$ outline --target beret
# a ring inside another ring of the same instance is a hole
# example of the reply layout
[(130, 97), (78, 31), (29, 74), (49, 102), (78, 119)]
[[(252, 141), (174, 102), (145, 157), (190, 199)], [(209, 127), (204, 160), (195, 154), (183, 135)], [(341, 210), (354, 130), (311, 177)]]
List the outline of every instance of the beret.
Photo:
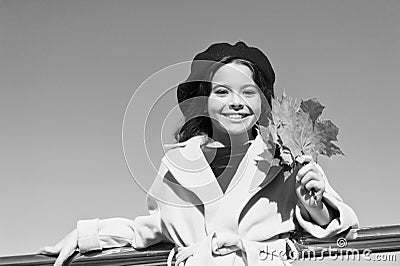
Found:
[(244, 59), (254, 64), (262, 74), (268, 86), (272, 88), (275, 81), (275, 73), (269, 60), (263, 52), (257, 48), (247, 46), (244, 42), (240, 41), (233, 45), (226, 43), (217, 43), (213, 44), (204, 51), (196, 55), (193, 60), (191, 66), (191, 71), (186, 81), (178, 85), (177, 92), (177, 97), (180, 109), (185, 116), (187, 106), (184, 102), (194, 97), (198, 96), (197, 91), (199, 82), (207, 81), (207, 76), (211, 67), (224, 58), (229, 57)]

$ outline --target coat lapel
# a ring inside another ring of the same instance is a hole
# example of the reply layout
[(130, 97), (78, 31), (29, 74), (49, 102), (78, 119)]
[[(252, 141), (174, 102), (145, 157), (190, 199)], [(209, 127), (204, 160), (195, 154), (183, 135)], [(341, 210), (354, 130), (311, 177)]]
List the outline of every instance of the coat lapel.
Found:
[(178, 149), (172, 149), (168, 151), (163, 159), (164, 163), (180, 185), (191, 191), (205, 204), (215, 200), (223, 196), (223, 193), (201, 149), (201, 146), (205, 140), (203, 136), (199, 136), (191, 138), (187, 141), (185, 146)]
[(249, 151), (249, 157), (252, 162), (248, 170), (251, 171), (252, 180), (249, 187), (249, 192), (252, 194), (260, 190), (269, 184), (282, 169), (282, 167), (278, 165), (278, 161), (274, 157), (275, 149), (275, 145), (273, 142), (267, 143), (264, 142), (262, 137), (259, 133), (256, 138), (254, 142), (254, 149)]
[[(201, 200), (204, 205), (212, 202), (224, 196), (224, 195), (200, 147), (206, 139), (202, 136), (198, 136), (190, 139), (183, 145), (179, 143), (179, 148), (172, 149), (168, 151), (163, 159), (164, 163), (180, 185), (191, 191)], [(240, 182), (240, 192), (246, 194), (244, 206), (250, 198), (260, 190), (270, 183), (282, 169), (276, 162), (274, 158), (274, 143), (265, 143), (261, 135), (258, 134), (244, 157), (228, 187), (226, 193), (229, 194)], [(242, 177), (249, 181), (241, 182)]]

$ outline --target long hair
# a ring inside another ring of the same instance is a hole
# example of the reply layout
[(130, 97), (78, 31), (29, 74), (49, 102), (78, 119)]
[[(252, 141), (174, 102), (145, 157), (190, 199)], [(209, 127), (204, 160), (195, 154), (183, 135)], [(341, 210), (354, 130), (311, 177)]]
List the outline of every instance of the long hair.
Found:
[[(257, 66), (251, 62), (240, 58), (228, 56), (222, 59), (211, 67), (208, 71), (205, 81), (192, 81), (191, 84), (195, 93), (196, 99), (187, 103), (187, 110), (184, 123), (175, 133), (175, 139), (179, 142), (183, 142), (195, 136), (204, 135), (212, 138), (213, 133), (212, 130), (212, 124), (211, 120), (207, 115), (207, 99), (211, 92), (212, 86), (210, 82), (218, 69), (227, 64), (232, 63), (240, 64), (249, 67), (252, 72), (252, 78), (265, 97), (266, 103), (264, 99), (261, 106), (263, 114), (269, 110), (271, 105), (271, 100), (274, 96), (274, 92), (273, 85), (268, 84)], [(253, 129), (253, 134), (255, 134), (254, 127)]]

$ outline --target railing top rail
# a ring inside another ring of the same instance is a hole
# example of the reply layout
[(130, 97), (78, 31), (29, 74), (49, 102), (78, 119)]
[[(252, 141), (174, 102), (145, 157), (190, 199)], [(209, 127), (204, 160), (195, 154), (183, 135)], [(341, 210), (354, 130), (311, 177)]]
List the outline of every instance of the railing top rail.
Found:
[[(328, 247), (336, 248), (339, 252), (344, 249), (356, 249), (361, 251), (367, 249), (371, 250), (371, 252), (389, 252), (400, 251), (400, 225), (388, 225), (382, 226), (367, 227), (349, 230), (339, 235), (333, 237), (321, 239), (314, 238), (310, 235), (303, 232), (294, 232), (291, 237), (295, 244), (299, 252), (300, 256), (304, 256), (304, 251), (313, 250), (313, 256), (330, 256), (323, 251)], [(67, 262), (73, 265), (128, 265), (166, 265), (166, 261), (169, 253), (173, 246), (172, 244), (159, 244), (143, 250), (135, 250), (131, 247), (126, 247), (103, 250), (102, 252), (91, 252), (83, 255), (77, 252)], [(36, 254), (28, 254), (26, 255), (8, 256), (0, 257), (0, 265), (54, 265), (55, 257)], [(337, 242), (339, 238), (345, 239), (346, 245), (342, 247), (337, 246)]]

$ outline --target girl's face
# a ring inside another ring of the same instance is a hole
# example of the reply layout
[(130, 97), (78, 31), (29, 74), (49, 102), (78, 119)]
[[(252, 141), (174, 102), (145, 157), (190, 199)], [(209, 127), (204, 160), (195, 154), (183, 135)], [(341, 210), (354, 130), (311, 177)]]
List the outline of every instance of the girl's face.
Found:
[(223, 66), (217, 70), (212, 79), (212, 87), (210, 95), (208, 99), (208, 114), (212, 122), (213, 134), (224, 133), (235, 136), (249, 133), (261, 114), (261, 94), (256, 84), (252, 78), (253, 74), (250, 68), (244, 65), (235, 63), (231, 63)]

